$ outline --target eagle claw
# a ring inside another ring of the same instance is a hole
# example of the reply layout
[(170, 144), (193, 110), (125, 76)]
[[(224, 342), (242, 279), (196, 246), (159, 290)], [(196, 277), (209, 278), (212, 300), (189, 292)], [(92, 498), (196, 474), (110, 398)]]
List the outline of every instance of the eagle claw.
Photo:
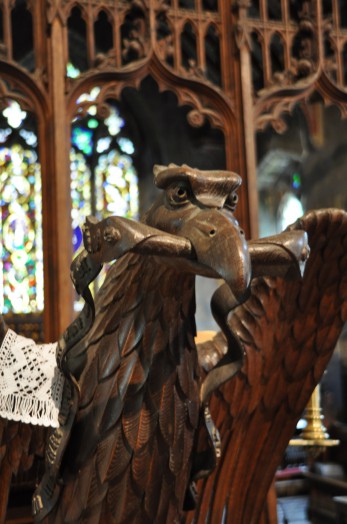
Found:
[(85, 248), (89, 254), (100, 253), (102, 250), (103, 242), (113, 245), (121, 239), (121, 234), (119, 230), (112, 225), (107, 225), (103, 222), (99, 222), (95, 217), (87, 217), (86, 222), (83, 227), (83, 239)]
[(83, 239), (84, 245), (88, 253), (92, 254), (100, 251), (102, 242), (101, 241), (101, 231), (100, 224), (95, 217), (90, 216), (87, 217), (82, 229), (83, 233)]
[(103, 237), (104, 239), (107, 243), (114, 244), (121, 239), (121, 234), (119, 230), (112, 226), (108, 226), (104, 228)]

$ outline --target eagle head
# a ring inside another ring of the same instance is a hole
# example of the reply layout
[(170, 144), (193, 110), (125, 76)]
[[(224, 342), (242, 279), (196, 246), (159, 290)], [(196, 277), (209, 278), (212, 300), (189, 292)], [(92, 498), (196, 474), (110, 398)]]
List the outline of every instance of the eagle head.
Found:
[(232, 172), (216, 170), (210, 171), (201, 171), (185, 165), (179, 166), (171, 164), (167, 167), (159, 166), (154, 166), (155, 185), (164, 192), (149, 211), (144, 219), (147, 224), (165, 232), (188, 239), (193, 247), (194, 255), (192, 260), (175, 260), (170, 262), (176, 265), (180, 263), (180, 269), (204, 276), (224, 279), (237, 299), (242, 300), (248, 289), (251, 277), (251, 266), (248, 248), (244, 235), (234, 215), (237, 202), (237, 190), (241, 183), (240, 176)]

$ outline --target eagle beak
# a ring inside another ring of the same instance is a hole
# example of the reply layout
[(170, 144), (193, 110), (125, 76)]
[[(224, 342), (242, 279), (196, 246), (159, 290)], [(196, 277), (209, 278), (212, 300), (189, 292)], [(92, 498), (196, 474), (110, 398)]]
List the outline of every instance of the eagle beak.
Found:
[(238, 301), (242, 301), (247, 293), (251, 278), (251, 265), (250, 258), (246, 241), (237, 221), (233, 215), (227, 211), (211, 210), (201, 210), (197, 215), (186, 223), (180, 232), (180, 235), (186, 236), (191, 242), (195, 252), (196, 260), (199, 266), (199, 273), (205, 276), (216, 278), (222, 278), (229, 286), (234, 296)]

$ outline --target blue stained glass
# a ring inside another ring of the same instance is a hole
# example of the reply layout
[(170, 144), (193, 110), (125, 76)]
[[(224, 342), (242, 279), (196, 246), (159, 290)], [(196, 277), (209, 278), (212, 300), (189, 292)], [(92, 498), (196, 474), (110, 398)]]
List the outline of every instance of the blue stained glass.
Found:
[(84, 221), (86, 216), (92, 214), (91, 203), (91, 173), (84, 155), (83, 154), (72, 149), (70, 153), (71, 167), (71, 191), (72, 207), (71, 212), (73, 235), (73, 248), (75, 253), (80, 246), (82, 239), (82, 234), (80, 226)]
[(37, 145), (37, 138), (36, 134), (31, 131), (25, 130), (26, 129), (21, 129), (19, 132), (20, 136), (26, 141), (27, 145), (34, 147), (38, 146)]
[(5, 143), (7, 139), (8, 136), (12, 133), (12, 129), (8, 128), (6, 129), (0, 129), (0, 143)]
[(86, 155), (89, 156), (93, 153), (93, 130), (87, 129), (80, 127), (75, 127), (72, 131), (72, 136), (71, 140), (73, 145), (75, 146), (82, 152)]
[(73, 233), (73, 250), (75, 253), (80, 246), (81, 246), (82, 242), (83, 236), (81, 228), (77, 226), (74, 230)]
[(292, 184), (293, 188), (298, 189), (301, 187), (301, 178), (299, 174), (298, 173), (294, 173), (292, 176)]

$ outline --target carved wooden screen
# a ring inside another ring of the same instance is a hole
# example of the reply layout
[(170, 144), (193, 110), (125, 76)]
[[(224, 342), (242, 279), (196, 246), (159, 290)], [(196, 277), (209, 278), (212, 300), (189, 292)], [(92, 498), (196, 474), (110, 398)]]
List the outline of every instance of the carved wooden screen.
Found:
[[(95, 105), (98, 119), (106, 119), (109, 104), (119, 102), (126, 90), (133, 89), (136, 93), (150, 77), (159, 93), (174, 93), (180, 108), (184, 109), (190, 126), (209, 126), (223, 133), (225, 148), (225, 167), (241, 174), (244, 180), (238, 214), (247, 235), (256, 230), (257, 220), (255, 132), (271, 123), (279, 131), (283, 129), (283, 115), (298, 102), (305, 103), (315, 91), (327, 102), (333, 102), (346, 114), (347, 41), (346, 0), (272, 0), (238, 0), (234, 3), (225, 0), (0, 0), (0, 113), (13, 102), (19, 104), (21, 111), (33, 115), (38, 139), (37, 151), (42, 183), (42, 235), (44, 274), (44, 310), (45, 340), (54, 340), (71, 321), (74, 297), (69, 277), (69, 266), (72, 255), (70, 139), (72, 119), (86, 114), (88, 106), (80, 97), (97, 86), (100, 88)], [(228, 504), (238, 503), (229, 497), (231, 483), (234, 479), (223, 477), (223, 485), (212, 486)], [(201, 507), (200, 521), (205, 522), (212, 502), (206, 497)], [(28, 323), (31, 333), (34, 324)]]
[(77, 116), (83, 116), (86, 104), (79, 98), (98, 85), (100, 91), (96, 105), (98, 118), (106, 119), (107, 105), (120, 102), (125, 89), (139, 90), (144, 80), (150, 78), (160, 93), (170, 92), (175, 95), (178, 106), (183, 109), (189, 126), (219, 130), (224, 143), (225, 157), (223, 167), (239, 172), (245, 177), (238, 213), (246, 232), (250, 232), (250, 216), (248, 208), (246, 166), (242, 117), (241, 88), (237, 50), (234, 37), (235, 13), (231, 12), (229, 0), (148, 0), (132, 1), (110, 0), (1, 0), (0, 5), (0, 72), (1, 84), (0, 97), (3, 109), (10, 99), (19, 102), (22, 110), (32, 112), (37, 121), (38, 161), (41, 167), (44, 280), (44, 309), (45, 339), (55, 339), (71, 319), (73, 298), (68, 269), (72, 255), (71, 243), (66, 240), (72, 236), (71, 226), (70, 141), (71, 122)]
[(240, 7), (240, 16), (239, 27), (246, 32), (251, 48), (252, 68), (252, 81), (255, 98), (255, 123), (257, 130), (272, 122), (281, 131), (280, 115), (285, 111), (290, 111), (296, 101), (308, 100), (313, 91), (318, 91), (326, 102), (338, 105), (344, 117), (346, 113), (347, 61), (347, 6), (345, 2), (337, 0), (307, 1), (290, 2), (286, 0), (278, 2), (251, 1), (247, 6)]
[[(308, 124), (314, 132), (315, 118), (308, 102), (318, 95), (327, 105), (332, 103), (340, 109), (343, 118), (346, 114), (347, 93), (346, 89), (347, 79), (346, 75), (347, 41), (346, 4), (344, 0), (306, 0), (273, 2), (266, 0), (239, 0), (236, 9), (238, 17), (236, 28), (236, 39), (240, 52), (244, 120), (245, 132), (248, 139), (246, 152), (249, 184), (256, 187), (256, 149), (253, 140), (257, 131), (266, 129), (270, 124), (280, 134), (286, 127), (284, 115), (290, 113), (299, 102)], [(252, 210), (258, 206), (257, 198), (250, 194)], [(255, 233), (258, 214), (255, 210), (253, 217)]]
[(76, 100), (97, 85), (101, 88), (97, 111), (101, 117), (109, 100), (119, 101), (126, 88), (138, 89), (145, 78), (152, 77), (160, 92), (174, 92), (181, 107), (189, 107), (187, 118), (190, 126), (203, 126), (206, 122), (223, 133), (225, 145), (225, 166), (242, 174), (244, 180), (238, 213), (246, 232), (257, 229), (256, 192), (251, 188), (256, 184), (254, 132), (271, 122), (279, 131), (284, 122), (281, 116), (298, 101), (308, 100), (313, 92), (319, 92), (323, 99), (335, 103), (345, 112), (347, 36), (344, 2), (328, 1), (268, 2), (264, 0), (249, 2), (239, 1), (231, 8), (229, 0), (149, 0), (138, 2), (121, 1), (3, 0), (0, 4), (0, 45), (1, 99), (3, 110), (10, 100), (18, 102), (22, 110), (32, 112), (37, 123), (38, 160), (41, 167), (45, 296), (44, 312), (47, 338), (56, 338), (73, 314), (65, 305), (73, 301), (68, 269), (72, 254), (67, 238), (71, 236), (71, 221), (68, 211), (71, 207), (69, 154), (71, 121), (84, 106)]

